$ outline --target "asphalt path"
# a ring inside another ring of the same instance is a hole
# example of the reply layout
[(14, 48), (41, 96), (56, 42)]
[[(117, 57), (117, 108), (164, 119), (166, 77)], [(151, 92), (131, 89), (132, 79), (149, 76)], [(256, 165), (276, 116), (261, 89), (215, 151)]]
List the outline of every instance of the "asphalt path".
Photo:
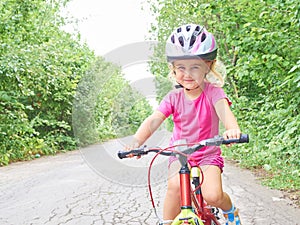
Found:
[[(149, 197), (147, 185), (147, 167), (153, 157), (144, 157), (140, 160), (132, 159), (119, 160), (116, 153), (126, 144), (126, 139), (118, 139), (70, 152), (41, 158), (31, 161), (14, 163), (8, 166), (0, 168), (0, 225), (59, 224), (82, 224), (117, 225), (130, 224), (134, 225), (143, 224), (154, 225), (157, 221)], [(257, 178), (249, 171), (239, 168), (230, 162), (226, 162), (223, 176), (224, 188), (239, 208), (243, 225), (295, 225), (300, 224), (300, 209), (294, 207), (290, 201), (284, 198), (284, 193), (262, 186)], [(151, 177), (153, 193), (158, 214), (161, 216), (163, 200), (166, 188), (166, 179), (167, 160), (163, 157), (154, 162)], [(152, 146), (155, 142), (161, 145), (167, 141), (165, 133), (159, 133), (155, 138), (160, 137), (160, 142), (150, 141), (148, 145)]]

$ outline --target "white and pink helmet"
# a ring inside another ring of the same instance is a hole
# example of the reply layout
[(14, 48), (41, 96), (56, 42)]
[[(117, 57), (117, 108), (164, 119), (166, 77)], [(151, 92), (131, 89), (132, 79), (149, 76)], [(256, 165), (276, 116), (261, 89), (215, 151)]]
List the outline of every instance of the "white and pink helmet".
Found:
[(217, 55), (217, 44), (213, 35), (210, 33), (202, 26), (194, 24), (188, 24), (177, 28), (172, 32), (167, 41), (166, 46), (166, 53), (168, 62), (172, 62), (176, 60), (182, 59), (199, 58), (205, 60), (214, 60)]

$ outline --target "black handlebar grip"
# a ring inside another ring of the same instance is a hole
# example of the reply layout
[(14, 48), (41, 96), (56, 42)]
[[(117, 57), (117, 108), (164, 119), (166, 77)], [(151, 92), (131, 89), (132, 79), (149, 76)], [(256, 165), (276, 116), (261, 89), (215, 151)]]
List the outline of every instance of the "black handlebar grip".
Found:
[(241, 136), (239, 140), (241, 141), (238, 143), (249, 143), (249, 135), (247, 134), (241, 134)]
[(222, 143), (223, 144), (240, 143), (249, 143), (249, 135), (247, 134), (241, 134), (240, 138), (238, 139), (233, 139), (223, 140)]
[(129, 153), (128, 151), (119, 151), (118, 154), (118, 156), (120, 159), (127, 158), (127, 157)]
[(147, 154), (147, 152), (143, 150), (147, 147), (146, 146), (142, 146), (142, 147), (135, 149), (133, 149), (129, 151), (120, 151), (118, 152), (118, 156), (120, 159), (127, 158), (128, 158), (129, 154), (132, 158), (132, 156), (140, 156), (146, 154)]

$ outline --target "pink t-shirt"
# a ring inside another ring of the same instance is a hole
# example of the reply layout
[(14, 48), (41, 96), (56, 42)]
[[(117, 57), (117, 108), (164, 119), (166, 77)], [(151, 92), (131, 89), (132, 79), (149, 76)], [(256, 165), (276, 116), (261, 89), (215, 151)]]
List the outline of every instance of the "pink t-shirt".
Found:
[[(184, 139), (189, 143), (194, 143), (206, 139), (211, 138), (219, 134), (219, 119), (216, 113), (214, 106), (217, 101), (226, 98), (231, 105), (231, 103), (224, 92), (222, 88), (214, 86), (209, 83), (205, 83), (205, 87), (202, 93), (197, 99), (191, 100), (186, 97), (184, 93), (184, 89), (177, 89), (172, 91), (167, 94), (159, 105), (158, 110), (168, 117), (173, 114), (174, 130), (170, 142), (170, 146), (172, 146), (176, 140)], [(223, 159), (221, 156), (221, 152), (220, 147), (209, 146), (211, 147), (205, 147), (191, 155), (193, 161), (200, 165), (217, 165), (222, 169), (224, 164)]]

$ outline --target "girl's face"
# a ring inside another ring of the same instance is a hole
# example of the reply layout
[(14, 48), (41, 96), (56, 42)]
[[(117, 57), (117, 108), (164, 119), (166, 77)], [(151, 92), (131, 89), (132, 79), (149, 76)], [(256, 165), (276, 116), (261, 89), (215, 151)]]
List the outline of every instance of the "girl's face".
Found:
[(200, 87), (203, 85), (204, 81), (205, 75), (209, 72), (212, 61), (204, 61), (200, 59), (187, 59), (183, 60), (178, 60), (173, 63), (173, 69), (175, 73), (175, 77), (176, 81), (187, 89), (193, 90), (200, 86)]

